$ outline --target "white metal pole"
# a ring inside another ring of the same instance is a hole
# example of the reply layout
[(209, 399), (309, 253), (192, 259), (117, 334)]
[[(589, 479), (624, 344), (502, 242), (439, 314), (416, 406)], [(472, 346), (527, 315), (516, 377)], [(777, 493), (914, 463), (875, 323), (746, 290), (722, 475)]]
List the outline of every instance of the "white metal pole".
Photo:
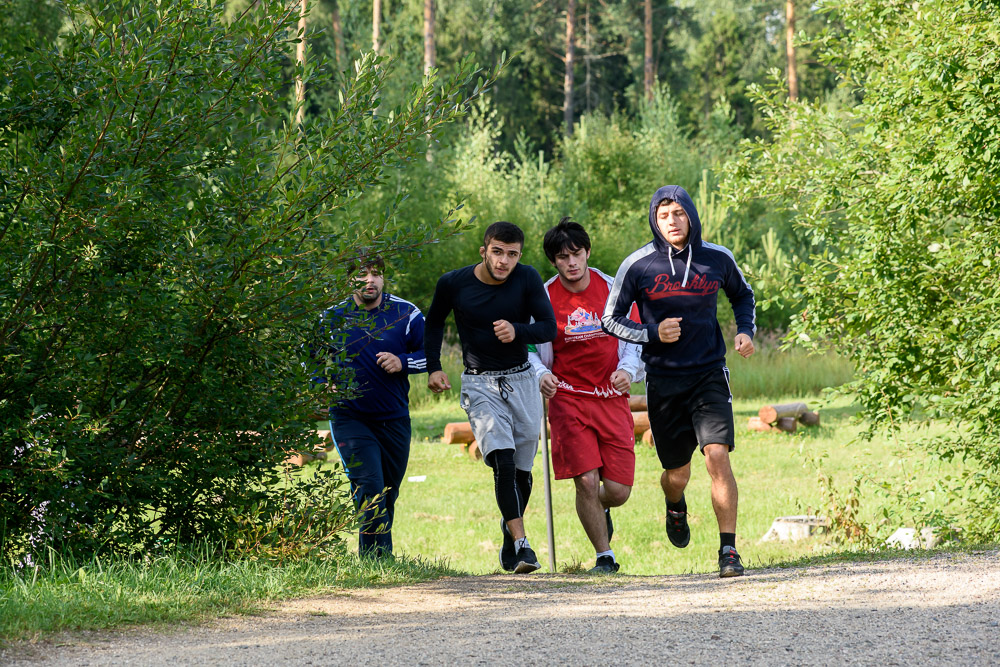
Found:
[(543, 461), (544, 487), (547, 527), (549, 566), (550, 573), (556, 573), (556, 565), (555, 546), (551, 490), (547, 422), (547, 405), (543, 395), (543, 412), (541, 428), (541, 434), (543, 450)]

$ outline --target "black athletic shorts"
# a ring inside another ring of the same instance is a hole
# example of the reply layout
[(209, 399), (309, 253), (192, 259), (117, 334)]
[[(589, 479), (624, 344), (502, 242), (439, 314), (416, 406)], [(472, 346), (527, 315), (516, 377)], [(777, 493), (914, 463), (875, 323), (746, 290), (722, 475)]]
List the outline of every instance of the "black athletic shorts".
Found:
[(735, 446), (735, 431), (728, 368), (722, 367), (701, 374), (691, 375), (659, 376), (647, 373), (646, 383), (648, 412), (652, 434), (658, 457), (664, 469), (677, 469), (689, 463), (696, 448), (711, 444), (726, 444), (731, 452)]

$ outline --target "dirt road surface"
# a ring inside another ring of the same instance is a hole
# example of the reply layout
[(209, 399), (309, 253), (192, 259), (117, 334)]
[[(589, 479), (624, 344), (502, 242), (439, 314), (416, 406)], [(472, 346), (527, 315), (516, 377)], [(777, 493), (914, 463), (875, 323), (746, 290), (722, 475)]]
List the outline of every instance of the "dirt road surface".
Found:
[(742, 578), (723, 580), (708, 574), (651, 577), (562, 575), (543, 574), (449, 578), (412, 586), (352, 591), (283, 603), (259, 616), (217, 619), (205, 625), (160, 631), (138, 628), (122, 632), (64, 636), (39, 643), (14, 645), (0, 654), (0, 665), (255, 665), (529, 664), (625, 664), (828, 665), (1000, 665), (1000, 550), (790, 569), (753, 570)]

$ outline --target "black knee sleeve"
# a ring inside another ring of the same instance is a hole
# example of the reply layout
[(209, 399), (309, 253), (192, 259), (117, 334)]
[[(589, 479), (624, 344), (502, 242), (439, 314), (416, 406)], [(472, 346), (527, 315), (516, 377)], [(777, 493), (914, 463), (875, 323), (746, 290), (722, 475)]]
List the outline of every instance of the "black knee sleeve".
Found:
[(517, 469), (515, 473), (516, 480), (520, 503), (519, 502), (520, 515), (523, 516), (531, 494), (533, 479), (531, 471), (525, 471)]
[(517, 474), (521, 471), (516, 471), (514, 460), (514, 450), (508, 449), (491, 451), (486, 458), (487, 464), (493, 469), (497, 504), (505, 521), (510, 521), (522, 516), (522, 502), (518, 488)]

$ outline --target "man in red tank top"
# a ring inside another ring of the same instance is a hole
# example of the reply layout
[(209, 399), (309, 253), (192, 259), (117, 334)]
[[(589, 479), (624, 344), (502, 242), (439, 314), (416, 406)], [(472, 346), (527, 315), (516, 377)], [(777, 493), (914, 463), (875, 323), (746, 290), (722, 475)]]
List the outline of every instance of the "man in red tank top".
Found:
[(556, 316), (557, 334), (553, 342), (539, 345), (529, 354), (543, 396), (549, 400), (549, 422), (551, 426), (553, 467), (556, 479), (573, 479), (576, 487), (576, 509), (585, 531), (595, 549), (596, 564), (591, 573), (617, 573), (619, 566), (610, 545), (613, 529), (609, 508), (622, 505), (629, 497), (634, 478), (635, 463), (633, 422), (628, 402), (629, 389), (632, 382), (640, 380), (643, 369), (639, 346), (622, 342), (602, 331), (601, 317), (614, 279), (587, 265), (592, 244), (583, 226), (564, 217), (561, 222), (546, 233), (543, 243), (544, 252), (558, 273), (544, 285)]

